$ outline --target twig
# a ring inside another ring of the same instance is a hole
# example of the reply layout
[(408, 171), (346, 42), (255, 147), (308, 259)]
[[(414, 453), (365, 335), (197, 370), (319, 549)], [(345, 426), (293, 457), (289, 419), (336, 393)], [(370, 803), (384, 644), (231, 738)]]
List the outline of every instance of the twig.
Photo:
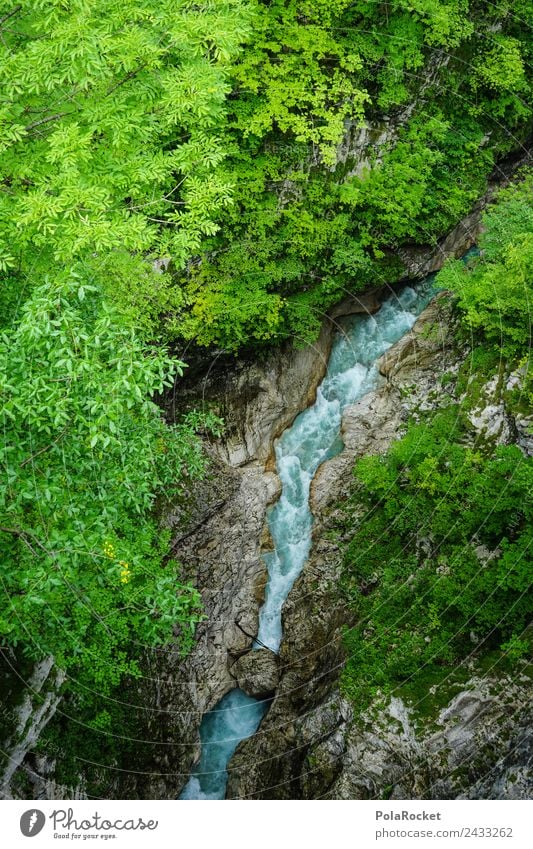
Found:
[(7, 13), (4, 17), (0, 19), (0, 26), (6, 21), (10, 18), (17, 14), (22, 8), (22, 4), (20, 4), (14, 8), (11, 12)]
[(20, 463), (21, 468), (22, 467), (50, 449), (63, 437), (67, 430), (67, 426), (66, 425), (62, 432), (48, 445), (42, 448)]
[(30, 124), (24, 128), (26, 132), (28, 132), (36, 127), (52, 121), (58, 120), (66, 115), (68, 113), (63, 112), (61, 113), (57, 113), (53, 115), (45, 117)]

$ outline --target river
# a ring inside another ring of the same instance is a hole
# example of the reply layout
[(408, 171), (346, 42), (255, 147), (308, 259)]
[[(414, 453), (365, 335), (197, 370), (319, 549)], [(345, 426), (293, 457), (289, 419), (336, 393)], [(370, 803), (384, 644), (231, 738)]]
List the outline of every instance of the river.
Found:
[[(377, 366), (378, 359), (410, 329), (433, 295), (433, 278), (429, 278), (415, 288), (407, 287), (387, 299), (375, 315), (353, 316), (342, 322), (342, 330), (336, 334), (324, 379), (318, 388), (315, 403), (300, 414), (275, 443), (277, 470), (283, 486), (280, 497), (268, 514), (268, 523), (274, 546), (273, 551), (264, 555), (268, 570), (268, 581), (259, 619), (258, 643), (278, 653), (282, 637), (282, 607), (310, 552), (313, 518), (309, 503), (310, 483), (321, 463), (342, 450), (341, 421), (343, 410), (379, 385), (381, 379)], [(224, 799), (226, 790), (228, 764), (238, 744), (255, 733), (270, 703), (253, 699), (239, 689), (234, 689), (223, 697), (217, 705), (203, 717), (200, 730), (201, 754), (180, 799)]]

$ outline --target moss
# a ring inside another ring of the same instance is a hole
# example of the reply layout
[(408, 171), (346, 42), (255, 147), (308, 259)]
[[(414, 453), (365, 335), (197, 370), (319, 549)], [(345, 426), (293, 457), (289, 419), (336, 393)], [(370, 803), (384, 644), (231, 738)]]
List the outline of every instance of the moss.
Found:
[(427, 323), (419, 333), (419, 338), (427, 341), (436, 342), (443, 342), (444, 340), (442, 324), (436, 320), (435, 322)]
[(411, 710), (415, 723), (425, 724), (436, 721), (441, 710), (447, 706), (454, 696), (463, 690), (466, 683), (472, 675), (472, 671), (463, 665), (451, 669), (447, 667), (435, 668), (417, 675), (411, 681), (404, 684), (395, 690), (393, 694), (400, 697)]
[(453, 383), (456, 377), (454, 373), (450, 372), (447, 372), (440, 376), (440, 383), (443, 388)]
[(21, 768), (15, 772), (11, 781), (11, 786), (15, 797), (30, 799), (34, 797), (34, 790), (28, 774), (25, 769)]
[(416, 384), (404, 384), (399, 387), (400, 397), (403, 398), (408, 398), (412, 396), (416, 391)]
[[(465, 395), (462, 405), (464, 410), (473, 409), (485, 400), (484, 389), (487, 383), (498, 373), (500, 377), (500, 385), (503, 380), (504, 365), (498, 352), (494, 349), (479, 346), (473, 349), (466, 358), (457, 375), (456, 392), (458, 396)], [(498, 385), (496, 392), (496, 398), (501, 391), (502, 386)]]

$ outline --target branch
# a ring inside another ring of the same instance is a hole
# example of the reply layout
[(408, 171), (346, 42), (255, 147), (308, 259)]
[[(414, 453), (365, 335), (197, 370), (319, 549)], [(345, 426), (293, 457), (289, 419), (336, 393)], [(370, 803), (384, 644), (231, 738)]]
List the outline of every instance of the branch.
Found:
[(27, 546), (30, 550), (35, 557), (36, 553), (32, 546), (29, 542), (25, 533), (21, 530), (14, 528), (0, 526), (0, 532), (8, 533), (16, 536), (20, 538)]
[(20, 12), (22, 8), (22, 4), (20, 4), (14, 8), (11, 12), (7, 13), (4, 17), (0, 19), (0, 26), (7, 20)]
[(62, 112), (63, 113), (58, 113), (36, 121), (30, 124), (24, 128), (26, 132), (28, 132), (36, 127), (52, 121), (58, 120), (66, 115), (68, 113)]
[(106, 96), (108, 96), (131, 79), (140, 71), (147, 65), (147, 60), (138, 67), (127, 74), (124, 78), (120, 80), (108, 89)]
[(42, 448), (20, 463), (21, 468), (22, 467), (50, 449), (63, 437), (67, 430), (67, 426), (66, 425), (62, 432), (48, 445)]

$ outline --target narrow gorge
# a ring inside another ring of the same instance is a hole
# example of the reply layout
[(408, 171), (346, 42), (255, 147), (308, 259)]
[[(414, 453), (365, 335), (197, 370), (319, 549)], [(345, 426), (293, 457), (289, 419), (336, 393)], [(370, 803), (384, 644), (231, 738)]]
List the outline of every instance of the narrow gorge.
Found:
[[(479, 232), (482, 203), (434, 250), (411, 260), (415, 276), (401, 286), (376, 288), (361, 296), (348, 296), (328, 312), (316, 345), (300, 347), (289, 345), (260, 362), (243, 359), (229, 368), (223, 357), (200, 376), (191, 375), (179, 404), (201, 403), (219, 410), (227, 423), (223, 438), (210, 442), (210, 470), (185, 505), (165, 511), (164, 523), (172, 532), (173, 553), (202, 594), (206, 620), (198, 624), (194, 647), (185, 660), (170, 650), (150, 657), (140, 695), (147, 716), (145, 731), (151, 741), (150, 759), (139, 773), (117, 777), (113, 795), (189, 799), (246, 798), (358, 798), (462, 795), (465, 787), (455, 778), (467, 754), (486, 737), (485, 723), (510, 726), (504, 743), (488, 753), (482, 768), (495, 761), (499, 766), (493, 783), (499, 793), (520, 795), (521, 783), (508, 780), (522, 771), (530, 753), (525, 735), (529, 680), (469, 680), (441, 710), (437, 725), (416, 727), (408, 706), (397, 698), (376, 706), (368, 716), (356, 721), (351, 703), (337, 689), (345, 658), (342, 635), (353, 619), (337, 589), (340, 574), (339, 549), (329, 532), (350, 483), (355, 459), (383, 451), (404, 432), (407, 419), (418, 410), (438, 409), (440, 376), (458, 371), (468, 352), (453, 341), (455, 322), (449, 294), (435, 292), (434, 273), (450, 255), (469, 257)], [(35, 793), (59, 798), (67, 792), (84, 797), (83, 785), (71, 791), (47, 778), (53, 763), (46, 757), (24, 764)], [(503, 440), (517, 433), (526, 453), (533, 453), (527, 420), (507, 422), (500, 427)], [(168, 415), (175, 415), (175, 398), (168, 396)], [(449, 752), (448, 768), (437, 753), (443, 748)], [(468, 777), (468, 793), (476, 781)]]
[[(325, 378), (318, 387), (315, 404), (299, 414), (291, 427), (286, 429), (275, 444), (276, 470), (282, 485), (280, 497), (268, 515), (268, 528), (272, 541), (272, 551), (264, 555), (268, 569), (265, 598), (259, 613), (259, 626), (254, 648), (263, 652), (262, 659), (255, 666), (256, 652), (244, 656), (236, 662), (236, 675), (250, 678), (268, 693), (268, 667), (277, 668), (277, 660), (267, 653), (278, 654), (283, 637), (282, 609), (292, 587), (304, 568), (311, 548), (312, 516), (309, 503), (310, 491), (315, 474), (321, 464), (341, 451), (343, 447), (340, 431), (343, 410), (374, 389), (378, 385), (379, 375), (376, 363), (381, 355), (403, 336), (432, 296), (431, 280), (414, 289), (407, 287), (385, 301), (374, 316), (357, 317), (349, 322), (341, 321), (333, 343)], [(181, 798), (224, 798), (226, 786), (226, 765), (238, 743), (254, 733), (269, 705), (268, 701), (255, 701), (242, 690), (236, 689), (225, 696), (204, 719), (200, 731), (202, 756)], [(266, 671), (267, 681), (260, 681)]]
[(533, 788), (531, 733), (533, 489), (533, 386), (530, 369), (533, 262), (530, 0), (489, 4), (469, 0), (365, 2), (132, 0), (24, 1), (0, 14), (5, 101), (0, 122), (0, 290), (1, 485), (0, 490), (0, 797), (7, 799), (136, 799), (181, 801), (235, 799), (525, 799)]

